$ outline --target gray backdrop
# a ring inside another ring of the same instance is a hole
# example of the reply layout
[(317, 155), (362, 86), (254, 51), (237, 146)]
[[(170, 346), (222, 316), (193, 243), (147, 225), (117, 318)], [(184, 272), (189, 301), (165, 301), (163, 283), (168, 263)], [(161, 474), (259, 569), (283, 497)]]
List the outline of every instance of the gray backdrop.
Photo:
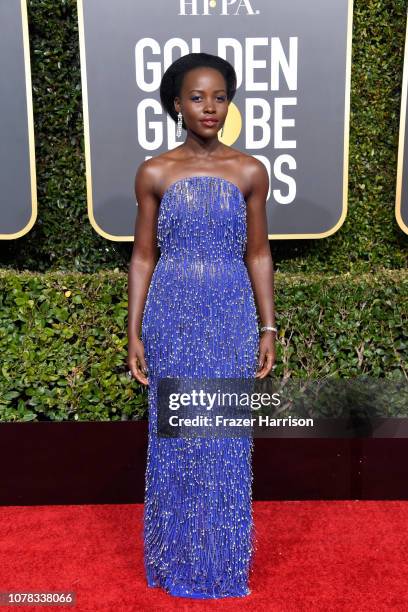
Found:
[[(225, 4), (229, 14), (222, 14), (223, 3), (219, 1), (204, 15), (205, 2), (176, 0), (78, 0), (87, 156), (88, 208), (90, 219), (97, 232), (113, 240), (132, 240), (136, 206), (133, 188), (136, 169), (143, 160), (172, 148), (184, 141), (185, 131), (178, 141), (175, 137), (175, 123), (167, 118), (161, 109), (158, 92), (161, 76), (171, 62), (189, 52), (203, 51), (223, 56), (234, 65), (238, 75), (238, 90), (234, 100), (242, 119), (242, 128), (234, 141), (225, 143), (260, 158), (269, 170), (271, 187), (267, 205), (269, 238), (299, 238), (324, 237), (337, 231), (346, 216), (347, 198), (349, 98), (352, 12), (352, 0), (255, 0)], [(280, 126), (279, 115), (287, 125)], [(198, 15), (190, 14), (195, 5)], [(281, 133), (282, 141), (274, 141)]]
[(0, 0), (0, 170), (0, 238), (5, 239), (17, 238), (28, 232), (35, 222), (37, 211), (32, 105), (31, 100), (31, 85), (27, 28), (27, 18), (25, 0)]
[(395, 210), (397, 222), (401, 229), (408, 234), (408, 157), (405, 151), (406, 144), (408, 141), (408, 129), (406, 119), (407, 112), (408, 88), (408, 18), (407, 18), (404, 64), (400, 115), (399, 138), (398, 163), (397, 174), (396, 199), (396, 205)]

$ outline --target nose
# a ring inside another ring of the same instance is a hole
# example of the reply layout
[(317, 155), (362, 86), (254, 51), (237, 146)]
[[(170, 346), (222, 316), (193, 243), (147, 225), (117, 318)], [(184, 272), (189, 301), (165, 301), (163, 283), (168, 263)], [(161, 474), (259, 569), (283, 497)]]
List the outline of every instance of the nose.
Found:
[(212, 100), (208, 100), (205, 105), (205, 112), (214, 112), (214, 106)]

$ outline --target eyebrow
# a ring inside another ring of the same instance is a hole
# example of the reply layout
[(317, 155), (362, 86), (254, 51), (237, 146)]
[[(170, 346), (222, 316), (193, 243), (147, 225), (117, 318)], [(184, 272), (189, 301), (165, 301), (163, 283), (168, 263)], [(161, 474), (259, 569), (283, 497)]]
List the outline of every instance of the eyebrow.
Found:
[[(198, 92), (203, 93), (204, 90), (197, 89), (193, 89), (188, 92), (190, 93), (194, 91)], [(226, 90), (224, 89), (217, 89), (219, 90), (214, 90), (214, 93), (221, 92), (226, 92)]]

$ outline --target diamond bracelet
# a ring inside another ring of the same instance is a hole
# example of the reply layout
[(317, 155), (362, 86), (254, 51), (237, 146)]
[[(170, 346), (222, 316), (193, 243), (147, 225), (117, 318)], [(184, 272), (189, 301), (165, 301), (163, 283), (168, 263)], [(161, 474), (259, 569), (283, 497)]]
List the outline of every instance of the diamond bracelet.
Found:
[(278, 330), (276, 327), (270, 326), (264, 326), (260, 328), (260, 332), (269, 331), (275, 331), (277, 334)]

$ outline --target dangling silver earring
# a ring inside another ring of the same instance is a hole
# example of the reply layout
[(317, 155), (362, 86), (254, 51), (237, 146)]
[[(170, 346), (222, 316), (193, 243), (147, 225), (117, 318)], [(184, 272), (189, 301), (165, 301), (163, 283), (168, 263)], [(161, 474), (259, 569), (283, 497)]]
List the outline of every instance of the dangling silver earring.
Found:
[(178, 118), (176, 134), (178, 138), (181, 136), (182, 130), (182, 114), (180, 111), (178, 114)]

